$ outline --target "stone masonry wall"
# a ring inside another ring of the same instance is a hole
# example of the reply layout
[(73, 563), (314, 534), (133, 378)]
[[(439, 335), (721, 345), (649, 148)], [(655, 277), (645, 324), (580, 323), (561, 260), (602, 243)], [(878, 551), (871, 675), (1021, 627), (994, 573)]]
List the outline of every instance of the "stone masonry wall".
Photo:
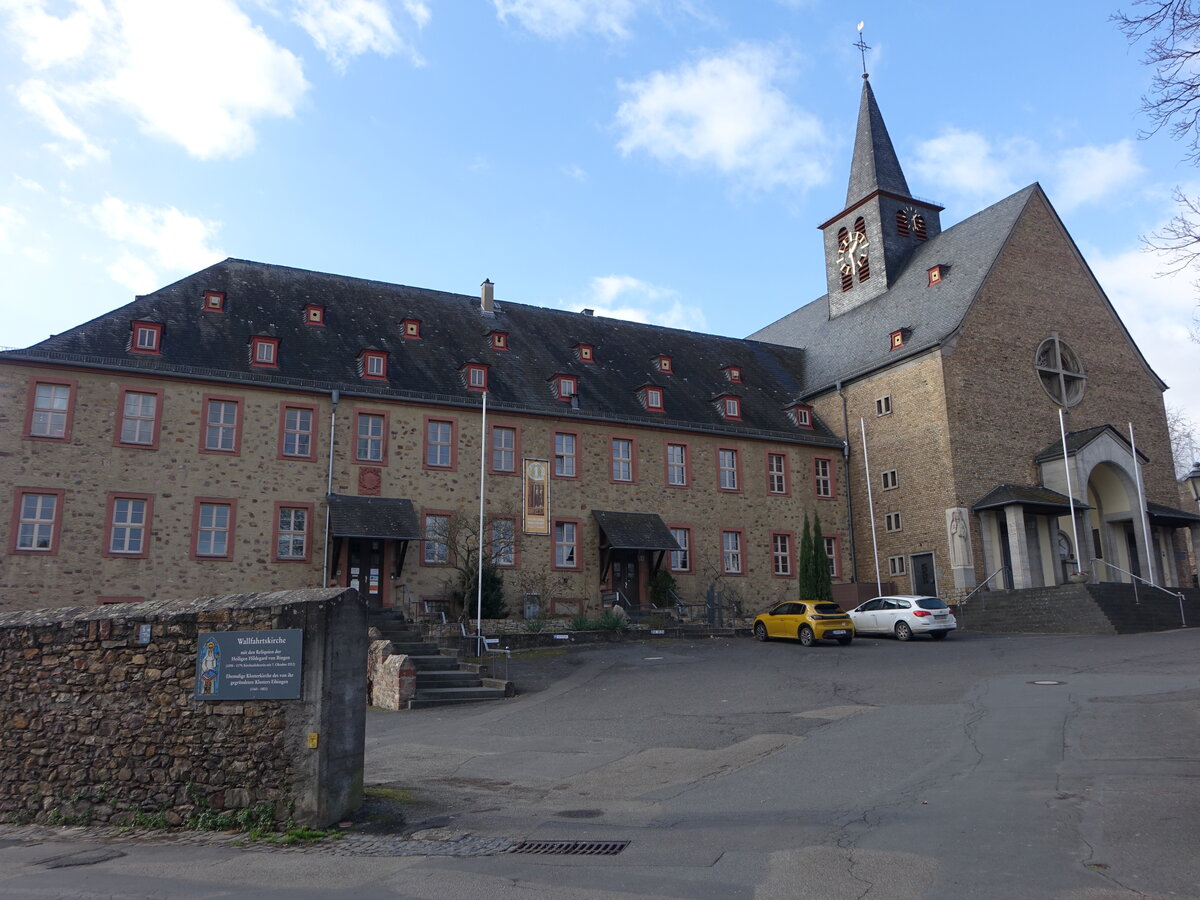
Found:
[[(331, 658), (354, 649), (346, 646), (353, 630), (339, 633), (338, 622), (365, 635), (365, 609), (353, 590), (287, 592), (115, 606), (34, 611), (0, 617), (0, 820), (75, 824), (128, 824), (150, 815), (177, 826), (194, 813), (268, 807), (274, 819), (324, 825), (358, 803), (344, 781), (356, 779), (336, 757), (358, 753), (357, 785), (361, 791), (362, 726), (354, 736), (354, 720), (364, 718), (363, 685), (357, 686), (358, 710), (354, 712), (354, 694), (331, 682), (341, 663)], [(198, 632), (269, 629), (300, 628), (305, 632), (301, 700), (201, 701), (194, 698)], [(151, 642), (139, 644), (139, 626), (152, 626)], [(308, 734), (318, 733), (318, 748), (309, 748)], [(326, 709), (339, 700), (351, 710)]]

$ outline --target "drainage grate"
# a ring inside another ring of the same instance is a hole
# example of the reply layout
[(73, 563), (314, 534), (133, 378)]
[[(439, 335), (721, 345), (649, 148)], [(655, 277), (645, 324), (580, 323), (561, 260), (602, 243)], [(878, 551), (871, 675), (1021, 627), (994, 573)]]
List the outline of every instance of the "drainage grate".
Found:
[(510, 853), (552, 855), (572, 855), (613, 856), (622, 852), (628, 845), (630, 841), (523, 841), (505, 852)]

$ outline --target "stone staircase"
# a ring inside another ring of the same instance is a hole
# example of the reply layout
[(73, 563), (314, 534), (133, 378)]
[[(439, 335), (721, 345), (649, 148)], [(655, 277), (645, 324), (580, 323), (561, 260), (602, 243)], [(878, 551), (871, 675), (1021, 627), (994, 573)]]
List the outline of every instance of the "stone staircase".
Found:
[[(1022, 590), (981, 592), (956, 611), (960, 630), (968, 632), (1080, 634), (1109, 634), (1169, 630), (1181, 627), (1179, 600), (1175, 597), (1145, 586), (1139, 586), (1136, 595), (1132, 584), (1098, 583), (1082, 585), (1065, 585)], [(1183, 613), (1189, 626), (1200, 626), (1200, 589), (1184, 589)]]
[(378, 629), (383, 638), (392, 642), (396, 652), (408, 656), (416, 669), (416, 690), (407, 707), (411, 709), (489, 700), (499, 700), (512, 695), (511, 685), (490, 677), (486, 666), (463, 662), (460, 653), (443, 650), (438, 645), (424, 639), (418, 626), (403, 619), (400, 613), (389, 610), (371, 610), (368, 621), (369, 626)]

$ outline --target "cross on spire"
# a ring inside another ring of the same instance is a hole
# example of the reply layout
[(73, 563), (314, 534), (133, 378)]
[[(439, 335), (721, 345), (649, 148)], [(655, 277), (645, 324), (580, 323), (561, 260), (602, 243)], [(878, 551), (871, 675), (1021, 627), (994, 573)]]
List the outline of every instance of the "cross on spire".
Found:
[(862, 57), (863, 73), (863, 78), (867, 80), (868, 76), (865, 60), (865, 53), (872, 48), (864, 42), (862, 35), (864, 22), (860, 21), (857, 27), (859, 38), (857, 42), (851, 46), (858, 48)]

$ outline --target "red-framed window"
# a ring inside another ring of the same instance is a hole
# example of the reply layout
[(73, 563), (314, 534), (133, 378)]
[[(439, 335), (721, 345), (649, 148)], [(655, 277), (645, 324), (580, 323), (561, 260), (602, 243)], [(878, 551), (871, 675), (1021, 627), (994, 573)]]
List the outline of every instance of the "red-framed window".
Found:
[(493, 331), (488, 334), (490, 347), (495, 350), (501, 351), (505, 351), (509, 350), (508, 333), (503, 331)]
[(424, 447), (423, 464), (426, 469), (457, 470), (457, 442), (456, 438), (457, 420), (426, 417), (424, 421)]
[(323, 326), (326, 324), (325, 311), (325, 307), (317, 304), (307, 304), (304, 308), (304, 317), (306, 325), (319, 326)]
[(554, 396), (561, 401), (568, 402), (578, 394), (578, 380), (577, 376), (564, 374), (556, 374), (550, 378), (551, 390)]
[(747, 573), (745, 550), (744, 532), (740, 529), (722, 529), (721, 534), (721, 548), (722, 570), (724, 574), (732, 576), (741, 576)]
[(147, 558), (149, 551), (154, 495), (140, 493), (110, 492), (107, 499), (103, 556), (113, 558)]
[(493, 565), (499, 568), (519, 568), (519, 557), (518, 532), (516, 518), (511, 516), (497, 516), (489, 519), (487, 535), (489, 557)]
[(222, 313), (226, 312), (226, 296), (225, 292), (210, 290), (203, 291), (203, 310), (207, 312)]
[(388, 414), (382, 411), (370, 410), (358, 410), (355, 416), (355, 462), (377, 465), (387, 465), (387, 455)]
[(237, 500), (228, 498), (196, 498), (194, 502), (191, 555), (192, 560), (232, 561), (234, 555), (234, 544)]
[(767, 494), (783, 496), (791, 496), (789, 465), (787, 454), (767, 451), (766, 456), (767, 488)]
[(29, 381), (26, 409), (25, 436), (37, 440), (70, 441), (77, 390), (76, 380), (34, 378)]
[(889, 337), (890, 349), (894, 350), (904, 347), (911, 332), (906, 328), (891, 332)]
[(10, 532), (10, 551), (14, 553), (27, 553), (56, 555), (59, 550), (65, 491), (61, 489), (19, 487), (14, 489), (14, 501)]
[(629, 437), (619, 437), (615, 436), (610, 439), (610, 481), (616, 483), (637, 483), (637, 456), (636, 439)]
[(941, 283), (943, 276), (943, 268), (940, 264), (932, 267), (927, 270), (928, 278), (928, 285), (933, 286)]
[(743, 371), (741, 367), (737, 365), (727, 365), (722, 368), (727, 381), (734, 383), (743, 383)]
[(735, 448), (719, 447), (717, 451), (717, 468), (718, 480), (717, 485), (719, 490), (729, 492), (740, 491), (742, 487), (740, 452)]
[(250, 365), (269, 368), (278, 368), (279, 350), (280, 339), (276, 337), (258, 336), (252, 336), (250, 343)]
[(131, 324), (131, 330), (129, 352), (156, 355), (161, 354), (163, 324), (159, 323), (141, 320), (134, 320)]
[(468, 390), (483, 392), (488, 390), (488, 365), (473, 363), (466, 363), (460, 369), (466, 386)]
[(664, 392), (661, 387), (653, 386), (644, 386), (639, 391), (639, 399), (642, 404), (647, 410), (652, 411), (660, 412), (664, 411)]
[(580, 467), (580, 435), (576, 432), (559, 431), (554, 433), (554, 439), (552, 478), (578, 480)]
[(740, 421), (742, 418), (742, 411), (741, 398), (735, 395), (723, 394), (716, 398), (716, 402), (718, 411), (722, 417), (728, 420)]
[(794, 532), (771, 532), (772, 574), (776, 577), (785, 577), (789, 578), (795, 576), (795, 563), (793, 554), (794, 538)]
[(672, 357), (665, 355), (660, 355), (654, 358), (654, 364), (657, 371), (669, 374), (673, 372), (673, 362)]
[(280, 404), (279, 437), (277, 453), (278, 458), (305, 461), (316, 461), (316, 428), (318, 409), (316, 405), (308, 404), (296, 404), (284, 402)]
[(402, 331), (405, 338), (418, 339), (422, 339), (421, 328), (421, 320), (409, 318), (402, 321)]
[(668, 526), (671, 534), (682, 549), (670, 551), (669, 556), (669, 567), (672, 572), (687, 573), (692, 572), (691, 538), (692, 530), (690, 526), (675, 524)]
[(118, 423), (114, 436), (114, 445), (144, 449), (158, 449), (164, 393), (161, 388), (121, 387), (118, 408)]
[(665, 484), (670, 487), (687, 487), (691, 484), (690, 471), (690, 448), (686, 442), (674, 443), (665, 444)]
[(578, 570), (582, 568), (580, 553), (580, 544), (582, 527), (579, 519), (554, 519), (552, 524), (553, 542), (553, 553), (552, 568), (558, 570)]
[(204, 395), (202, 399), (204, 414), (200, 438), (200, 452), (239, 455), (242, 426), (242, 399), (238, 397), (219, 395)]
[(813, 425), (811, 407), (803, 404), (794, 404), (787, 408), (787, 412), (794, 424), (799, 427), (812, 429)]
[(381, 381), (388, 381), (388, 355), (386, 351), (370, 350), (362, 350), (359, 356), (358, 365), (360, 377), (368, 380)]
[(448, 566), (451, 561), (450, 540), (451, 512), (444, 510), (425, 511), (423, 517), (423, 534), (421, 566)]
[(273, 543), (274, 561), (279, 562), (306, 562), (310, 561), (313, 526), (313, 504), (279, 501), (274, 503), (274, 539)]
[(519, 468), (517, 464), (520, 459), (520, 432), (516, 426), (505, 424), (497, 424), (490, 427), (490, 466), (489, 471), (494, 474), (517, 475)]
[(595, 362), (595, 349), (593, 345), (585, 343), (579, 343), (573, 346), (577, 358), (580, 362), (591, 363)]
[(831, 578), (836, 579), (841, 578), (842, 571), (840, 553), (840, 535), (823, 536), (824, 549), (828, 560), (829, 569)]
[(832, 499), (835, 495), (835, 472), (832, 458), (824, 457), (814, 457), (814, 495), (820, 499)]

